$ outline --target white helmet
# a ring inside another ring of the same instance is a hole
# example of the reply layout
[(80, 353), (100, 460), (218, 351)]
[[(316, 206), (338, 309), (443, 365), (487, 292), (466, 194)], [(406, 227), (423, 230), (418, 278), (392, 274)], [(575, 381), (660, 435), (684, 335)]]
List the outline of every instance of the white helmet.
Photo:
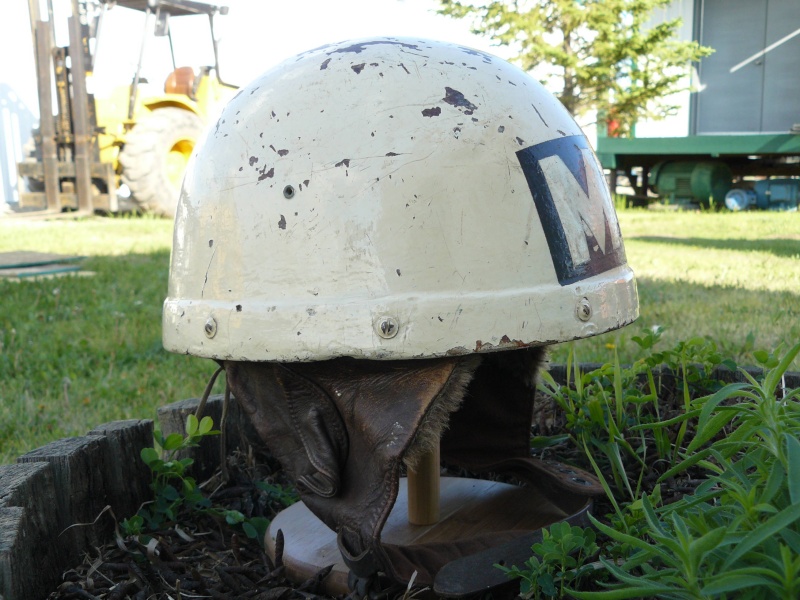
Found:
[(168, 296), (163, 312), (163, 340), (167, 350), (218, 359), (249, 361), (316, 361), (343, 356), (373, 359), (437, 357), (541, 345), (591, 336), (621, 327), (638, 317), (638, 302), (633, 273), (627, 264), (617, 218), (601, 168), (583, 133), (560, 103), (530, 76), (499, 58), (458, 45), (417, 39), (379, 38), (325, 46), (284, 62), (241, 89), (195, 151), (186, 174), (177, 211)]

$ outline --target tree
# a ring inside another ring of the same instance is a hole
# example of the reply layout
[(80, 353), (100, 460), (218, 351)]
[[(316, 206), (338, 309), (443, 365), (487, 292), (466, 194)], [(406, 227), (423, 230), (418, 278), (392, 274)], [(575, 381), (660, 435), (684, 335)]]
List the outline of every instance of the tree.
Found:
[(714, 51), (693, 41), (679, 41), (675, 34), (682, 21), (675, 19), (655, 24), (648, 22), (654, 10), (668, 5), (673, 0), (515, 0), (493, 1), (482, 4), (457, 0), (439, 0), (441, 7), (437, 12), (451, 17), (472, 19), (473, 33), (488, 36), (499, 45), (508, 47), (517, 54), (515, 62), (525, 70), (535, 72), (575, 117), (594, 110), (607, 125), (611, 135), (629, 135), (636, 121), (642, 118), (662, 118), (673, 113), (678, 107), (668, 101), (670, 94), (686, 89), (686, 77), (691, 61), (696, 61)]

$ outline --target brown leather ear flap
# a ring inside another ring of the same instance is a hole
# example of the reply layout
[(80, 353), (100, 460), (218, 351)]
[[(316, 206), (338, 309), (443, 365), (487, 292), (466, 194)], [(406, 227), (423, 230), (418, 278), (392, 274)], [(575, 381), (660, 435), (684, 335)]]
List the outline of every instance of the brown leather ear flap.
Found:
[(338, 410), (325, 391), (312, 382), (286, 367), (280, 366), (276, 370), (277, 378), (285, 393), (285, 398), (295, 433), (302, 442), (311, 469), (306, 474), (298, 474), (297, 483), (322, 497), (329, 498), (335, 496), (339, 491), (341, 480), (341, 474), (348, 452), (348, 437)]
[(333, 497), (340, 491), (341, 475), (348, 451), (348, 436), (337, 408), (325, 391), (301, 375), (277, 363), (247, 363), (227, 362), (225, 366), (229, 384), (237, 401), (249, 415), (260, 437), (299, 485), (322, 497)]

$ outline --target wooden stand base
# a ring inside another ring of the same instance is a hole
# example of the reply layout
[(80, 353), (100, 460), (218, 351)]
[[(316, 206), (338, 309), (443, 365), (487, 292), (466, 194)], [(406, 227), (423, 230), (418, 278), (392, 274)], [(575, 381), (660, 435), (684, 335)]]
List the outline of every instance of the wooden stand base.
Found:
[[(534, 530), (564, 518), (568, 515), (552, 504), (534, 489), (483, 480), (444, 477), (440, 482), (439, 521), (430, 525), (412, 525), (408, 519), (408, 491), (406, 478), (401, 479), (398, 499), (382, 532), (382, 540), (386, 543), (400, 545), (451, 541), (474, 536), (481, 533), (519, 529)], [(278, 514), (267, 531), (265, 542), (268, 554), (275, 559), (275, 540), (278, 530), (282, 530), (285, 541), (283, 560), (288, 577), (295, 581), (304, 581), (332, 563), (335, 567), (325, 581), (325, 593), (336, 595), (348, 593), (348, 569), (342, 560), (336, 542), (336, 534), (313, 515), (303, 503), (299, 502)]]

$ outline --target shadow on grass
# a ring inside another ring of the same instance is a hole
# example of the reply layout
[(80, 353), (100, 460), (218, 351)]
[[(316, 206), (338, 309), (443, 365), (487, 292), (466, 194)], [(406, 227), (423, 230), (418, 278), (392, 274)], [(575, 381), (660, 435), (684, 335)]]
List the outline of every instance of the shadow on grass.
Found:
[(632, 236), (626, 239), (635, 240), (640, 242), (676, 245), (699, 248), (706, 248), (723, 250), (768, 252), (780, 257), (800, 257), (800, 239), (775, 238), (756, 240), (689, 238), (685, 238), (661, 236)]

